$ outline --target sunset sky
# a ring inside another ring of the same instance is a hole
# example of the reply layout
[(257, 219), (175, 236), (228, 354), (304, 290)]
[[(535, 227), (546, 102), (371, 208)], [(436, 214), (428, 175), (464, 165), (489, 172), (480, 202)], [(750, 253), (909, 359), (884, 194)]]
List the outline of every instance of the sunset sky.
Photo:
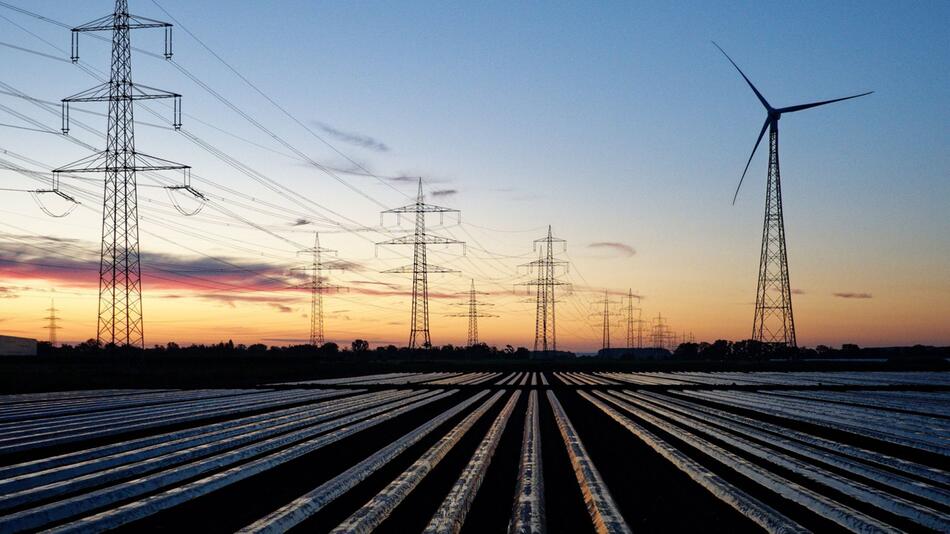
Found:
[[(429, 202), (461, 210), (461, 224), (432, 218), (433, 233), (466, 241), (467, 247), (431, 247), (429, 261), (461, 272), (430, 276), (432, 339), (437, 345), (465, 343), (467, 319), (453, 317), (472, 278), (497, 317), (479, 321), (481, 340), (499, 346), (533, 344), (534, 305), (521, 283), (531, 279), (520, 265), (538, 257), (531, 244), (548, 230), (567, 240), (569, 293), (558, 304), (558, 347), (582, 351), (600, 348), (603, 290), (617, 302), (630, 289), (641, 296), (644, 320), (662, 313), (674, 331), (705, 340), (750, 337), (765, 191), (767, 147), (760, 147), (734, 207), (731, 195), (766, 114), (753, 94), (712, 43), (716, 39), (776, 107), (875, 91), (867, 97), (798, 113), (782, 119), (781, 158), (788, 254), (799, 345), (950, 345), (950, 5), (946, 2), (690, 2), (644, 5), (634, 2), (360, 2), (131, 0), (130, 12), (175, 23), (175, 64), (136, 51), (133, 56), (135, 82), (183, 94), (183, 133), (166, 124), (172, 112), (162, 101), (136, 106), (138, 151), (193, 166), (193, 185), (212, 199), (196, 217), (179, 215), (157, 177), (139, 176), (146, 345), (226, 341), (280, 345), (307, 341), (309, 293), (294, 288), (315, 231), (348, 269), (330, 273), (330, 282), (348, 289), (325, 296), (327, 338), (347, 345), (355, 338), (404, 345), (408, 339), (411, 278), (380, 271), (412, 263), (411, 249), (373, 245), (410, 229), (380, 211), (410, 203), (421, 175)], [(54, 298), (65, 343), (95, 337), (103, 177), (64, 178), (62, 188), (83, 204), (63, 219), (48, 217), (24, 190), (49, 188), (48, 171), (104, 148), (105, 105), (74, 104), (69, 138), (32, 129), (60, 129), (59, 100), (100, 83), (93, 75), (109, 67), (109, 44), (83, 34), (79, 48), (85, 70), (69, 62), (69, 30), (0, 4), (0, 334), (46, 338), (46, 310)], [(73, 27), (112, 12), (110, 1), (9, 0), (11, 4)], [(137, 30), (132, 44), (148, 52), (162, 52), (161, 31)], [(40, 197), (52, 213), (68, 206), (49, 194)], [(197, 41), (195, 37), (264, 93), (257, 92)], [(615, 346), (624, 344), (620, 317), (613, 326)], [(186, 210), (195, 201), (174, 193)], [(332, 177), (311, 162), (337, 169)]]

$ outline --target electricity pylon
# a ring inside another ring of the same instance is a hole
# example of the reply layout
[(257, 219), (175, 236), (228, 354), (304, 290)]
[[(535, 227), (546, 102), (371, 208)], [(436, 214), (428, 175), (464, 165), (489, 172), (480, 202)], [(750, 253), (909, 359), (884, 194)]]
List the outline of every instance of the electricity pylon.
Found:
[[(605, 289), (604, 296), (604, 300), (595, 302), (598, 304), (603, 304), (602, 321), (602, 349), (606, 350), (611, 348), (611, 342), (610, 325), (612, 318), (616, 316), (616, 313), (610, 311), (609, 290)], [(592, 314), (596, 316), (601, 314)]]
[(112, 55), (110, 81), (62, 100), (63, 134), (69, 132), (69, 104), (75, 102), (108, 102), (107, 141), (104, 151), (54, 170), (54, 174), (88, 172), (105, 173), (100, 269), (97, 341), (107, 345), (144, 346), (136, 177), (138, 171), (180, 170), (185, 173), (187, 182), (188, 166), (149, 156), (136, 150), (134, 140), (133, 101), (167, 98), (173, 99), (173, 126), (180, 129), (180, 95), (133, 83), (131, 73), (131, 53), (130, 30), (161, 27), (165, 32), (165, 59), (172, 58), (171, 24), (129, 14), (127, 0), (116, 0), (114, 13), (72, 29), (72, 62), (78, 62), (78, 37), (81, 32), (112, 31)]
[(47, 326), (43, 328), (49, 330), (49, 342), (51, 346), (55, 346), (57, 343), (57, 336), (56, 331), (62, 328), (57, 323), (58, 318), (56, 314), (58, 310), (55, 306), (54, 302), (51, 298), (51, 306), (47, 310), (50, 314), (44, 318), (49, 321)]
[(324, 326), (323, 294), (332, 291), (338, 291), (344, 288), (340, 286), (327, 284), (323, 273), (327, 270), (337, 270), (342, 268), (337, 261), (323, 261), (322, 254), (327, 253), (336, 254), (335, 250), (320, 247), (319, 234), (315, 233), (314, 247), (300, 251), (299, 254), (311, 254), (312, 262), (306, 266), (293, 269), (310, 273), (310, 280), (302, 286), (311, 291), (310, 331), (309, 344), (313, 346), (325, 344)]
[(666, 349), (672, 340), (672, 334), (665, 319), (663, 318), (660, 312), (655, 319), (652, 327), (651, 338), (651, 342), (654, 348), (662, 348)]
[(752, 159), (766, 131), (769, 131), (769, 154), (765, 213), (760, 254), (760, 261), (752, 339), (759, 342), (783, 344), (789, 347), (797, 347), (788, 268), (779, 161), (779, 148), (778, 125), (782, 115), (868, 95), (874, 91), (835, 99), (778, 108), (772, 106), (732, 59), (718, 44), (713, 43), (726, 57), (749, 86), (765, 109), (767, 115), (741, 177), (733, 199), (734, 204)]
[(381, 272), (386, 273), (411, 273), (413, 278), (412, 301), (412, 311), (409, 342), (409, 348), (428, 348), (432, 347), (429, 324), (428, 287), (428, 273), (442, 273), (459, 272), (452, 269), (427, 264), (427, 245), (438, 244), (448, 245), (453, 244), (462, 244), (464, 254), (464, 242), (427, 233), (426, 228), (426, 213), (439, 213), (443, 219), (445, 213), (459, 213), (459, 210), (425, 204), (422, 186), (422, 178), (418, 183), (418, 190), (416, 202), (405, 206), (383, 211), (380, 219), (387, 213), (396, 214), (398, 219), (405, 213), (413, 214), (415, 218), (415, 227), (413, 233), (378, 243), (377, 245), (413, 245), (413, 264)]
[(484, 303), (477, 300), (477, 295), (485, 293), (476, 292), (474, 280), (472, 278), (470, 290), (461, 294), (468, 295), (468, 300), (464, 303), (458, 303), (458, 305), (467, 307), (466, 312), (447, 315), (450, 317), (463, 317), (468, 318), (468, 325), (467, 346), (471, 347), (479, 344), (478, 325), (478, 318), (498, 317), (495, 315), (482, 312), (478, 308), (493, 305), (490, 303)]
[(566, 269), (568, 262), (555, 259), (554, 252), (554, 243), (561, 243), (566, 251), (566, 240), (553, 237), (551, 226), (549, 225), (547, 236), (534, 241), (534, 249), (539, 252), (539, 259), (523, 265), (530, 272), (535, 269), (537, 273), (537, 279), (523, 283), (530, 289), (533, 285), (536, 291), (536, 330), (534, 350), (546, 352), (557, 350), (556, 337), (555, 287), (560, 286), (569, 286), (569, 284), (556, 278), (556, 270), (563, 265)]
[[(625, 304), (622, 303), (622, 313), (625, 322), (626, 348), (642, 348), (642, 327), (643, 321), (641, 317), (642, 311), (639, 305), (640, 296), (633, 293), (631, 288), (627, 295), (623, 297)], [(637, 306), (634, 305), (634, 299), (637, 299)]]

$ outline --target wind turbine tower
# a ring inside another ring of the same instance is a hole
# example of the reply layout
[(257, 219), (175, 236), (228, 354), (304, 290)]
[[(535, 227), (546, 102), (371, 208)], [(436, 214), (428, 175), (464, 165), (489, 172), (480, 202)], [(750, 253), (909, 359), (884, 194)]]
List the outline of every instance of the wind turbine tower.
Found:
[(788, 269), (779, 162), (778, 121), (783, 115), (870, 94), (874, 91), (835, 99), (779, 108), (772, 106), (726, 52), (714, 42), (715, 46), (726, 56), (752, 90), (767, 112), (766, 118), (732, 199), (734, 204), (752, 159), (765, 133), (769, 131), (769, 154), (765, 214), (763, 228), (756, 301), (752, 333), (752, 339), (760, 342), (782, 344), (789, 347), (797, 347)]

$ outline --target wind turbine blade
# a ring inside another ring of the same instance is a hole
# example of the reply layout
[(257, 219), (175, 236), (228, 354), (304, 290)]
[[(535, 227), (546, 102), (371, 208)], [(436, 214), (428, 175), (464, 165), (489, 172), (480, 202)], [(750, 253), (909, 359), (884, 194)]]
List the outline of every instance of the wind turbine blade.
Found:
[(832, 103), (868, 95), (873, 93), (874, 91), (864, 93), (836, 99), (793, 106), (782, 108), (777, 110), (778, 112), (783, 113), (795, 112)]
[(744, 79), (767, 110), (771, 110), (773, 109), (767, 101), (750, 80), (732, 59), (714, 40), (712, 44), (717, 47), (737, 70)]
[(737, 197), (745, 176), (751, 163), (752, 158), (753, 158), (769, 124), (769, 119), (766, 119), (765, 123), (764, 123), (756, 142), (745, 167), (734, 195), (733, 201), (733, 205), (735, 204)]

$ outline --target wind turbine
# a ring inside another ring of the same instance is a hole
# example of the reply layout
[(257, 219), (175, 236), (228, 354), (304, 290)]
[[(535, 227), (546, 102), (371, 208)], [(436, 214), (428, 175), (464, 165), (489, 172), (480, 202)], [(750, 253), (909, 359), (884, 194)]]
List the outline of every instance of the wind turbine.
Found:
[(778, 151), (778, 122), (782, 115), (863, 96), (873, 93), (873, 91), (835, 99), (774, 109), (732, 59), (719, 45), (713, 42), (732, 64), (753, 91), (767, 112), (767, 116), (742, 174), (733, 199), (734, 204), (753, 157), (766, 131), (769, 130), (769, 149), (768, 180), (755, 313), (752, 336), (752, 340), (769, 343), (781, 343), (790, 347), (796, 347), (796, 340), (787, 262), (785, 233), (782, 209), (781, 188)]

